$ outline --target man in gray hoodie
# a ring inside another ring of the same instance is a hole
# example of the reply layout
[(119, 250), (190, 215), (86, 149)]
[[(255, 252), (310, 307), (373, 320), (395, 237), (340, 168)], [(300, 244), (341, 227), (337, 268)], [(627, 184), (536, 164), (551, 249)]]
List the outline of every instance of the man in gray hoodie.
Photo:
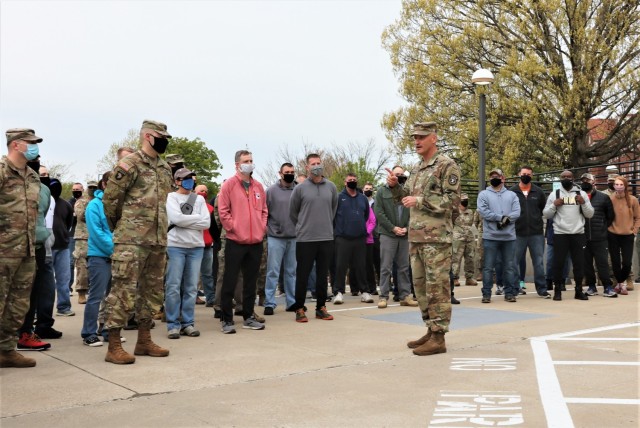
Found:
[(586, 246), (586, 237), (584, 231), (585, 218), (592, 218), (594, 214), (594, 209), (587, 194), (574, 184), (574, 177), (572, 171), (566, 170), (560, 174), (561, 188), (550, 193), (543, 211), (543, 216), (547, 219), (553, 218), (554, 232), (554, 256), (553, 260), (554, 300), (562, 300), (561, 293), (561, 286), (564, 282), (562, 272), (566, 256), (570, 254), (573, 265), (575, 288), (575, 299), (582, 300), (588, 300), (587, 296), (582, 291), (582, 283), (584, 275), (584, 250)]
[(483, 191), (479, 193), (477, 203), (477, 210), (483, 220), (483, 240), (484, 261), (483, 270), (482, 303), (490, 303), (491, 297), (492, 277), (498, 255), (502, 258), (503, 266), (503, 283), (505, 291), (505, 301), (515, 303), (519, 288), (516, 284), (515, 264), (513, 255), (516, 248), (516, 239), (515, 222), (520, 216), (521, 210), (517, 195), (504, 187), (505, 177), (501, 169), (494, 169), (489, 172), (490, 185)]

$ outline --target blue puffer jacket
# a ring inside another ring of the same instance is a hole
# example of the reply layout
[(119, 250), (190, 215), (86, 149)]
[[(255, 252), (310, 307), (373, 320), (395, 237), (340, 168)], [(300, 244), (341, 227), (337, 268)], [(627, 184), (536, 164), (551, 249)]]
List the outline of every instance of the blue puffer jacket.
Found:
[(104, 213), (104, 209), (102, 200), (103, 194), (103, 190), (96, 190), (94, 194), (94, 198), (88, 203), (85, 213), (86, 222), (89, 235), (88, 244), (88, 256), (106, 257), (107, 258), (111, 257), (114, 248), (113, 241), (113, 235), (108, 225), (106, 217)]

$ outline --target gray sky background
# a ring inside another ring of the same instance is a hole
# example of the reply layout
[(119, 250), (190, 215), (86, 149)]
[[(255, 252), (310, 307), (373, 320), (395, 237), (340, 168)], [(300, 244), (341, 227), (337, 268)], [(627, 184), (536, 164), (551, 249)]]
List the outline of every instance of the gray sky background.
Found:
[(270, 160), (279, 162), (274, 153), (281, 147), (298, 148), (304, 143), (325, 148), (338, 144), (372, 140), (381, 147), (389, 146), (380, 125), (382, 114), (403, 105), (387, 52), (381, 46), (381, 32), (398, 18), (401, 8), (400, 0), (364, 1), (58, 1), (0, 0), (0, 126), (3, 131), (13, 127), (31, 127), (46, 141), (40, 146), (43, 164), (72, 164), (73, 179), (82, 180), (97, 173), (96, 163), (106, 152), (109, 145), (124, 138), (130, 128), (138, 129), (145, 118), (166, 122), (173, 136), (201, 139), (217, 153), (223, 165), (222, 179), (234, 173), (233, 155), (236, 150), (249, 147), (259, 172)]

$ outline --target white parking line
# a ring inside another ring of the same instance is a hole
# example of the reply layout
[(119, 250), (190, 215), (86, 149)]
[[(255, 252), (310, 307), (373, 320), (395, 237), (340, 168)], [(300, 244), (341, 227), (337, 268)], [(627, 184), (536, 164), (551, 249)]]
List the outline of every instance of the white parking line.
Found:
[(640, 362), (623, 362), (601, 361), (554, 361), (553, 364), (556, 365), (595, 365), (616, 366), (640, 366)]

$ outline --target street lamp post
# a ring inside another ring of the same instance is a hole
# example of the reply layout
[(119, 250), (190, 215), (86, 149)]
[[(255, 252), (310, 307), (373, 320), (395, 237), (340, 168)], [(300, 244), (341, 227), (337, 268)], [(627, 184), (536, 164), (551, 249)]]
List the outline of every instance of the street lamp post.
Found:
[[(479, 143), (478, 147), (479, 155), (479, 175), (478, 192), (484, 190), (485, 170), (486, 163), (485, 154), (486, 130), (486, 96), (483, 90), (479, 96)], [(472, 83), (478, 86), (482, 86), (492, 84), (495, 78), (489, 69), (479, 69), (472, 74)]]

